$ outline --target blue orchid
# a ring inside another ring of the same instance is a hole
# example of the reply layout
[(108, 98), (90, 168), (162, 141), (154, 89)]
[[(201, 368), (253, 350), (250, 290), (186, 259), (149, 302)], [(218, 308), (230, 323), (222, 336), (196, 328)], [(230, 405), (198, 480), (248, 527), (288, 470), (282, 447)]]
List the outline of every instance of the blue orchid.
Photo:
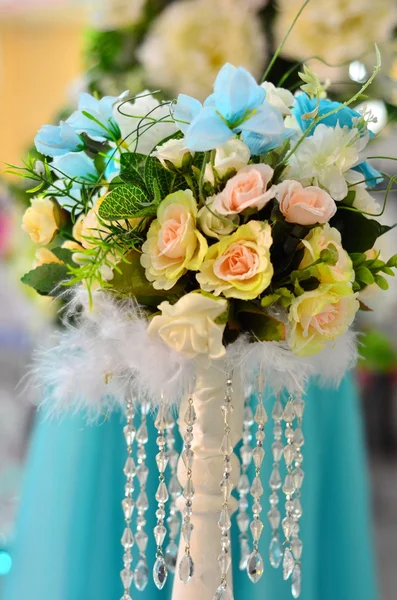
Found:
[(98, 141), (111, 140), (118, 140), (121, 135), (120, 129), (113, 115), (113, 108), (116, 103), (124, 98), (126, 91), (121, 96), (117, 97), (109, 96), (104, 97), (99, 100), (87, 93), (81, 94), (79, 99), (78, 108), (66, 121), (71, 128), (78, 133), (85, 133), (91, 138)]
[(373, 167), (366, 161), (361, 163), (352, 169), (357, 171), (363, 175), (363, 180), (365, 180), (366, 186), (370, 188), (374, 187), (382, 182), (384, 178), (379, 171), (378, 171)]
[[(59, 178), (52, 187), (46, 191), (57, 198), (58, 203), (64, 208), (68, 210), (81, 201), (83, 184), (95, 184), (98, 180), (98, 173), (93, 160), (87, 156), (86, 152), (73, 152), (55, 158), (49, 166)], [(61, 193), (67, 189), (69, 194)]]
[[(310, 113), (317, 107), (317, 98), (309, 98), (308, 94), (303, 93), (297, 96), (292, 111), (302, 131), (306, 131), (313, 123), (313, 119), (303, 119), (303, 115)], [(346, 126), (350, 128), (354, 127), (354, 119), (362, 117), (360, 113), (349, 107), (344, 107), (333, 114), (319, 121), (320, 123), (330, 127), (335, 127), (338, 123), (341, 127)], [(339, 102), (322, 99), (319, 101), (318, 116), (321, 117), (327, 113), (343, 105)], [(315, 126), (309, 135), (310, 136), (315, 131)]]
[(240, 133), (252, 133), (266, 138), (285, 135), (285, 129), (282, 115), (280, 111), (265, 101), (266, 92), (255, 80), (246, 69), (226, 64), (219, 72), (214, 85), (214, 93), (208, 97), (203, 106), (196, 100), (190, 96), (180, 95), (174, 113), (174, 117), (185, 134), (186, 147), (193, 151), (208, 151), (220, 146)]
[(69, 124), (61, 121), (59, 126), (47, 125), (42, 126), (35, 137), (35, 145), (37, 150), (42, 154), (50, 157), (61, 156), (70, 152), (77, 152), (83, 149), (85, 145), (82, 139)]

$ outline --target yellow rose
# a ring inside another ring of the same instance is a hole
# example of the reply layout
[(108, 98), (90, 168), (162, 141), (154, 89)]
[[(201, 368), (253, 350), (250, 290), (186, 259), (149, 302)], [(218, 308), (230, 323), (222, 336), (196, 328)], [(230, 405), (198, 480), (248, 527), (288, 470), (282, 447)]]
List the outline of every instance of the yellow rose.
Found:
[(239, 223), (239, 217), (237, 214), (231, 215), (228, 218), (220, 215), (215, 211), (213, 206), (214, 202), (214, 198), (209, 198), (204, 206), (200, 210), (198, 214), (198, 219), (201, 230), (208, 236), (218, 239), (233, 232)]
[(107, 238), (105, 237), (109, 234), (109, 230), (99, 219), (98, 212), (101, 205), (106, 196), (106, 195), (100, 197), (95, 204), (82, 219), (77, 221), (74, 227), (74, 233), (80, 237), (76, 237), (77, 241), (80, 241), (83, 247), (87, 249), (96, 247), (98, 244), (96, 240), (100, 241)]
[(190, 359), (194, 358), (201, 354), (213, 359), (221, 358), (226, 353), (222, 341), (225, 323), (217, 323), (216, 319), (227, 311), (227, 300), (205, 296), (199, 293), (191, 293), (182, 297), (176, 304), (172, 305), (168, 302), (163, 302), (159, 305), (162, 315), (154, 316), (148, 327), (149, 336), (154, 339), (159, 337), (171, 348)]
[(322, 350), (330, 340), (334, 340), (348, 329), (352, 323), (360, 304), (348, 284), (320, 284), (317, 289), (306, 292), (294, 300), (291, 305), (288, 318), (291, 326), (288, 338), (289, 345), (297, 355), (304, 356), (315, 354)]
[(189, 270), (195, 271), (199, 269), (206, 253), (208, 247), (205, 238), (196, 228), (197, 210), (197, 204), (190, 190), (175, 192), (167, 196), (158, 207), (157, 218), (151, 225), (148, 232), (147, 238), (142, 247), (141, 263), (145, 270), (147, 279), (152, 282), (155, 289), (171, 289), (179, 279)]
[(63, 264), (62, 260), (56, 257), (52, 251), (45, 247), (36, 249), (35, 255), (34, 268), (47, 264), (52, 263)]
[(269, 286), (273, 273), (269, 250), (272, 243), (271, 229), (268, 223), (256, 221), (252, 221), (239, 227), (235, 233), (225, 237), (209, 248), (199, 273), (196, 277), (203, 291), (213, 292), (216, 296), (222, 294), (228, 298), (237, 298), (245, 300), (254, 299)]
[(352, 262), (348, 254), (342, 247), (341, 235), (339, 231), (327, 224), (323, 227), (317, 227), (311, 230), (307, 237), (302, 241), (305, 250), (299, 269), (305, 268), (320, 258), (321, 251), (333, 246), (337, 252), (338, 258), (335, 265), (323, 264), (316, 265), (315, 270), (315, 276), (323, 283), (346, 282), (350, 284), (354, 281), (355, 276)]
[(53, 240), (58, 230), (61, 219), (61, 209), (55, 201), (49, 198), (35, 198), (31, 202), (31, 206), (25, 212), (22, 221), (22, 229), (29, 235), (33, 242), (42, 245), (47, 245)]
[(68, 240), (63, 243), (61, 247), (71, 251), (74, 252), (79, 252), (84, 249), (83, 248), (80, 244), (74, 241), (70, 240)]

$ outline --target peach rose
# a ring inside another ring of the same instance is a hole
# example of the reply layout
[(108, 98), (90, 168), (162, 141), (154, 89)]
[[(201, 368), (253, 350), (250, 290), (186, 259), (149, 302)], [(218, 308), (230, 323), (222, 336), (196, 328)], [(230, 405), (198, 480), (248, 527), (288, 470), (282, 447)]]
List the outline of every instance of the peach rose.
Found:
[(215, 197), (213, 207), (215, 211), (222, 215), (238, 214), (249, 208), (260, 210), (275, 196), (276, 187), (272, 186), (268, 189), (269, 184), (272, 178), (274, 171), (269, 165), (261, 164), (255, 164), (244, 167), (233, 177), (228, 181), (223, 191)]
[(303, 187), (301, 183), (291, 180), (286, 180), (277, 186), (276, 193), (276, 198), (279, 203), (281, 212), (284, 216), (287, 222), (294, 223), (305, 226), (310, 225), (327, 223), (334, 215), (336, 211), (336, 204), (332, 197), (324, 190), (316, 186)]

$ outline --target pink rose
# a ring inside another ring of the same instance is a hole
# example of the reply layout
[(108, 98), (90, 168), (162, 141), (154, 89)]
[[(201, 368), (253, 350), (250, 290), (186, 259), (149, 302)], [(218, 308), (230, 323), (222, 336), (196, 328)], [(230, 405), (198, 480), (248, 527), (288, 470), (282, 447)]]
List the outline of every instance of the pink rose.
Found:
[(275, 194), (280, 206), (280, 209), (287, 222), (295, 223), (301, 225), (306, 225), (323, 224), (328, 222), (336, 212), (336, 204), (332, 197), (324, 190), (316, 186), (303, 187), (299, 182), (291, 180), (286, 180), (278, 185)]
[(261, 164), (256, 164), (244, 167), (233, 177), (227, 183), (223, 191), (214, 198), (213, 208), (218, 214), (225, 215), (237, 214), (247, 209), (252, 208), (260, 210), (275, 196), (275, 186), (268, 187), (273, 175), (273, 170), (269, 165)]

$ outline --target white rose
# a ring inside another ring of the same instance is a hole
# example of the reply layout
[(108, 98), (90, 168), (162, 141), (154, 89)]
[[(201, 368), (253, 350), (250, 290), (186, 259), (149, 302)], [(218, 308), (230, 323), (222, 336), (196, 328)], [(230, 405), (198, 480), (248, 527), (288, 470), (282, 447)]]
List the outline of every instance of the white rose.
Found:
[(266, 101), (273, 106), (280, 110), (283, 115), (290, 115), (291, 111), (290, 109), (294, 103), (294, 97), (292, 93), (288, 90), (283, 88), (276, 88), (273, 83), (269, 82), (263, 82), (262, 85), (266, 92)]
[(184, 139), (170, 139), (160, 146), (158, 146), (156, 150), (152, 155), (156, 157), (160, 160), (164, 167), (167, 167), (166, 162), (167, 161), (171, 162), (176, 168), (182, 168), (183, 160), (186, 154), (189, 154), (189, 150), (186, 148)]
[(367, 191), (365, 182), (362, 181), (364, 177), (360, 172), (352, 170), (346, 171), (345, 177), (349, 184), (356, 184), (350, 187), (350, 190), (355, 192), (355, 196), (353, 206), (358, 210), (370, 213), (375, 215), (379, 213), (381, 209), (380, 205), (372, 195)]
[(219, 215), (213, 208), (213, 198), (209, 198), (206, 205), (201, 208), (198, 214), (198, 221), (201, 229), (207, 236), (219, 239), (224, 236), (231, 234), (235, 230), (239, 223), (239, 218), (238, 214), (232, 215), (228, 218)]
[[(220, 178), (224, 177), (228, 170), (233, 169), (238, 171), (249, 163), (250, 157), (250, 151), (247, 145), (238, 139), (232, 139), (216, 149), (214, 163), (214, 167), (217, 173)], [(214, 184), (214, 176), (211, 165), (207, 165), (204, 178)]]
[(225, 355), (226, 351), (222, 341), (225, 324), (219, 324), (214, 321), (227, 311), (227, 301), (223, 299), (218, 299), (197, 293), (189, 293), (181, 298), (176, 304), (172, 305), (167, 301), (163, 302), (159, 305), (162, 315), (154, 316), (148, 327), (148, 334), (153, 339), (159, 338), (171, 348), (189, 359), (193, 359), (200, 355), (205, 355), (212, 359), (218, 359)]

